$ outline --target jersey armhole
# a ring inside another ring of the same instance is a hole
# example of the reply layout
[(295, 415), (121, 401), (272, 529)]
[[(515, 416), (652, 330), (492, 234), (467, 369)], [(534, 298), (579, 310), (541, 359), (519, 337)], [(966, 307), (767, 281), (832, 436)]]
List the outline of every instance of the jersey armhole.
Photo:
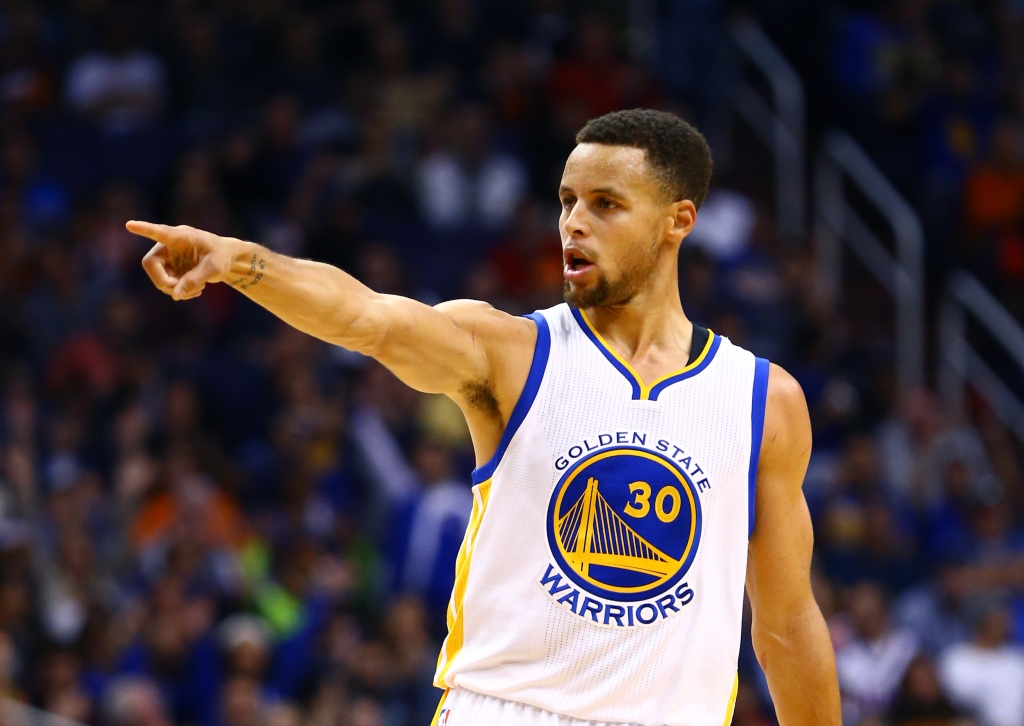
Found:
[(537, 326), (538, 334), (531, 365), (525, 385), (514, 407), (494, 455), (484, 464), (472, 472), (472, 483), (477, 485), (491, 478), (513, 437), (529, 411), (536, 397), (545, 372), (550, 350), (550, 333), (547, 321), (542, 313), (535, 312), (524, 316), (534, 321)]
[(748, 481), (748, 538), (753, 534), (755, 523), (756, 489), (759, 459), (762, 442), (770, 364), (768, 360), (761, 358), (755, 358), (755, 366), (752, 393), (751, 420), (751, 448), (749, 460)]

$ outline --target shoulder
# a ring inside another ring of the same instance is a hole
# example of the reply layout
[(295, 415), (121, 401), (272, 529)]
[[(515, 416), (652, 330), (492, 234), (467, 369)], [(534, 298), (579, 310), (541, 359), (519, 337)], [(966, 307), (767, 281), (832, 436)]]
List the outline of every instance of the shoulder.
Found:
[(472, 409), (490, 413), (499, 412), (507, 419), (526, 382), (539, 338), (538, 324), (529, 318), (512, 315), (496, 309), (488, 303), (474, 300), (454, 300), (439, 304), (436, 309), (444, 314), (456, 327), (472, 336), (473, 344), (486, 360), (488, 373), (486, 379), (466, 381), (459, 392), (458, 399)]
[(761, 452), (761, 462), (770, 466), (806, 466), (811, 450), (811, 425), (805, 397), (801, 387), (794, 377), (778, 365), (770, 364)]
[(766, 412), (771, 410), (776, 416), (801, 418), (807, 414), (807, 407), (805, 397), (801, 387), (794, 377), (779, 365), (771, 363), (769, 369)]

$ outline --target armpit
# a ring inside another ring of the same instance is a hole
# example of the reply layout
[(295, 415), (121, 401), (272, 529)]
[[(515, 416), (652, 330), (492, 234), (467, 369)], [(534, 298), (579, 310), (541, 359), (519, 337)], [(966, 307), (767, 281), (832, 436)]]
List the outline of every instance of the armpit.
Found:
[(500, 417), (500, 412), (497, 399), (489, 382), (485, 381), (467, 381), (460, 387), (460, 395), (469, 406), (489, 415)]

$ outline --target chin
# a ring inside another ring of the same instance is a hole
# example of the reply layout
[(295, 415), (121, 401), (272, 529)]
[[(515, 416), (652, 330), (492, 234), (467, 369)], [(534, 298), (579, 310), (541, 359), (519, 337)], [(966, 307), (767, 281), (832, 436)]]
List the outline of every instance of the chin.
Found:
[(581, 308), (600, 306), (606, 304), (608, 299), (607, 286), (599, 283), (589, 285), (565, 281), (563, 287), (563, 300), (572, 307)]
[(600, 276), (596, 282), (587, 285), (565, 281), (563, 288), (563, 300), (571, 306), (578, 308), (586, 308), (625, 305), (632, 301), (638, 290), (621, 280), (614, 284), (610, 284), (606, 277)]

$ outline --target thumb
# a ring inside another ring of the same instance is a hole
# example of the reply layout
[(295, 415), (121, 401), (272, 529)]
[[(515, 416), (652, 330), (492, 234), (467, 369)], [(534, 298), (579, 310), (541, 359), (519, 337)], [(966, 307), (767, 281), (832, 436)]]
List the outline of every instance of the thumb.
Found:
[(206, 284), (216, 275), (217, 269), (211, 255), (207, 253), (195, 267), (180, 278), (172, 292), (173, 299), (178, 300), (186, 299), (197, 296), (204, 289)]

